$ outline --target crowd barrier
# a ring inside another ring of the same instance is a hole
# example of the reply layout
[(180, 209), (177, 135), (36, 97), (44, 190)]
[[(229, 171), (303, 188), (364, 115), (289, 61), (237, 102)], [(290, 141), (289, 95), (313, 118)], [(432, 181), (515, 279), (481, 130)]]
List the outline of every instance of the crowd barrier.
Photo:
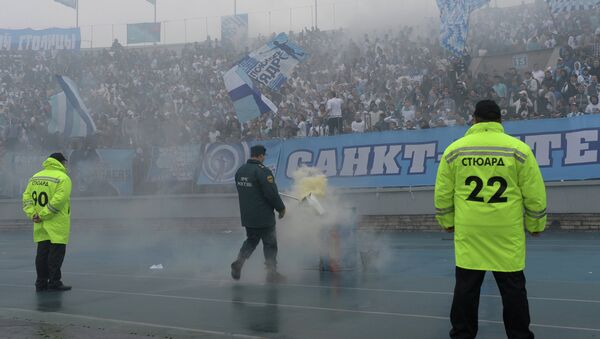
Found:
[[(72, 217), (79, 228), (91, 227), (90, 220), (102, 225), (118, 223), (124, 225), (144, 225), (155, 220), (165, 220), (165, 226), (174, 225), (179, 221), (197, 227), (202, 226), (202, 222), (219, 223), (224, 220), (229, 224), (239, 225), (239, 210), (237, 194), (210, 194), (155, 196), (74, 198), (72, 202)], [(358, 216), (407, 216), (406, 223), (414, 222), (413, 217), (434, 214), (433, 197), (433, 187), (407, 187), (409, 188), (350, 189), (338, 191), (343, 208), (355, 208)], [(548, 203), (548, 214), (568, 214), (579, 220), (585, 219), (584, 215), (599, 215), (598, 202), (593, 197), (600, 196), (600, 180), (578, 181), (547, 183)], [(0, 225), (7, 225), (16, 223), (23, 224), (28, 223), (23, 214), (20, 199), (0, 199)], [(400, 219), (394, 219), (393, 223), (398, 223)]]
[[(264, 163), (275, 175), (278, 186), (285, 190), (292, 186), (294, 172), (303, 166), (317, 167), (326, 175), (331, 186), (342, 189), (371, 188), (402, 188), (434, 185), (438, 166), (444, 150), (450, 143), (464, 135), (468, 127), (448, 127), (435, 129), (359, 134), (349, 134), (337, 136), (229, 144), (190, 145), (153, 149), (145, 171), (136, 160), (136, 153), (131, 150), (99, 150), (87, 152), (74, 152), (70, 154), (70, 169), (74, 183), (73, 191), (86, 196), (130, 196), (134, 191), (134, 181), (140, 186), (156, 184), (166, 187), (174, 187), (178, 184), (185, 183), (198, 186), (221, 185), (232, 187), (236, 170), (250, 157), (250, 147), (261, 142), (267, 149), (267, 157)], [(547, 182), (573, 181), (600, 179), (600, 114), (572, 118), (522, 121), (504, 123), (507, 133), (518, 137), (531, 147)], [(19, 153), (7, 152), (0, 163), (0, 196), (16, 198), (20, 196), (30, 176), (40, 169), (40, 165), (47, 154)]]

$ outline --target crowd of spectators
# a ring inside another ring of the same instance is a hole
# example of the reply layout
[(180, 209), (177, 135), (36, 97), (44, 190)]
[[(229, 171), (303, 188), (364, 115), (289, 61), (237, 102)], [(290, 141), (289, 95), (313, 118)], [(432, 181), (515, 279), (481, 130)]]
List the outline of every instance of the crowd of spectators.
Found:
[(553, 48), (559, 45), (569, 46), (572, 50), (584, 47), (589, 47), (597, 43), (600, 32), (600, 7), (583, 12), (573, 12), (563, 11), (551, 14), (550, 9), (544, 1), (538, 1), (534, 3), (504, 8), (488, 8), (475, 12), (472, 17), (471, 24), (472, 29), (470, 33), (471, 41), (471, 47), (475, 54), (486, 54), (511, 53), (525, 51), (533, 51), (542, 49)]
[[(506, 9), (487, 8), (477, 12), (472, 22), (471, 47), (493, 53), (561, 47), (561, 59), (549, 68), (536, 67), (522, 71), (511, 69), (504, 73), (480, 74), (473, 76), (468, 70), (471, 57), (457, 58), (447, 57), (434, 34), (425, 35), (409, 27), (356, 37), (341, 30), (327, 32), (311, 29), (289, 36), (312, 55), (308, 60), (297, 67), (292, 77), (279, 93), (266, 92), (279, 106), (278, 114), (266, 114), (242, 126), (237, 119), (221, 77), (244, 53), (222, 45), (217, 39), (176, 47), (126, 48), (115, 41), (111, 49), (71, 52), (18, 53), (0, 52), (0, 145), (16, 149), (65, 147), (65, 140), (57, 134), (48, 134), (48, 125), (51, 109), (48, 98), (59, 91), (53, 74), (67, 75), (76, 82), (97, 126), (97, 134), (84, 142), (96, 148), (141, 148), (199, 143), (249, 141), (276, 138), (293, 138), (376, 131), (424, 129), (469, 124), (476, 101), (485, 98), (495, 99), (500, 105), (507, 120), (561, 117), (600, 113), (598, 99), (600, 68), (600, 25), (597, 11), (569, 14), (569, 20), (556, 20), (538, 4)], [(266, 42), (267, 36), (252, 42), (251, 49)]]

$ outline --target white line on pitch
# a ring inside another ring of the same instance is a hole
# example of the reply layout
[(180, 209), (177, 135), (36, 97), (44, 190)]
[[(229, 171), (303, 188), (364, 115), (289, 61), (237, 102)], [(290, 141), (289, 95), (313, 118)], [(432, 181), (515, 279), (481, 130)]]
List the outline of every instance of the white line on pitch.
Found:
[(103, 321), (123, 325), (130, 325), (155, 328), (173, 330), (203, 334), (217, 335), (237, 338), (258, 339), (264, 339), (264, 337), (254, 336), (234, 333), (230, 332), (216, 331), (192, 328), (165, 325), (161, 325), (149, 323), (123, 320), (108, 318), (81, 315), (56, 312), (51, 312), (51, 313), (33, 310), (17, 308), (8, 308), (0, 307), (0, 310), (12, 311), (35, 314), (45, 317), (51, 316), (58, 316), (66, 318), (86, 320), (97, 321)]
[[(321, 311), (345, 313), (402, 317), (441, 320), (449, 320), (449, 317), (443, 316), (438, 316), (415, 314), (378, 311), (367, 311), (348, 309), (298, 305), (267, 303), (261, 302), (241, 301), (222, 299), (193, 297), (146, 293), (113, 291), (106, 290), (84, 289), (79, 289), (75, 291), (105, 294), (122, 295), (183, 300), (219, 303), (226, 304), (242, 304), (256, 306), (269, 306), (304, 310)], [(595, 332), (600, 332), (600, 329), (596, 328), (575, 327), (554, 325), (538, 324), (530, 324), (535, 327)], [(494, 324), (503, 324), (503, 321), (483, 320), (478, 322)], [(0, 284), (2, 286), (24, 288), (31, 288), (27, 286), (6, 284)]]
[[(317, 285), (300, 284), (285, 283), (280, 286), (322, 289), (348, 290), (369, 292), (386, 293), (423, 294), (436, 295), (445, 295), (452, 296), (453, 292), (432, 291), (412, 290), (386, 289), (355, 287), (341, 287)], [(234, 285), (235, 283), (230, 280), (172, 277), (153, 276), (141, 275), (114, 274), (106, 273), (76, 272), (63, 272), (63, 274), (86, 276), (95, 276), (116, 277), (136, 279), (149, 279), (164, 280), (187, 281), (209, 282)], [(531, 300), (546, 301), (569, 302), (583, 303), (600, 304), (600, 300), (593, 300), (566, 298), (534, 297), (527, 296)], [(498, 299), (502, 296), (493, 294), (481, 294), (481, 297)], [(7, 270), (12, 271), (31, 273), (35, 273), (35, 271), (25, 270)], [(251, 285), (264, 286), (264, 284), (256, 283), (247, 283)], [(1, 271), (8, 269), (0, 269)]]

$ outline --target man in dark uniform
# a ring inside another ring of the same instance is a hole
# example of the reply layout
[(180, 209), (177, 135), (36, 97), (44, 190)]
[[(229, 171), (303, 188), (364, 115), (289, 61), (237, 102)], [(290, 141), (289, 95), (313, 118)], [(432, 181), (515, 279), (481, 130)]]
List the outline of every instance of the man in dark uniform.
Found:
[(277, 272), (277, 263), (276, 258), (278, 250), (275, 225), (276, 225), (274, 210), (278, 212), (279, 219), (283, 218), (286, 210), (275, 183), (273, 174), (270, 169), (263, 165), (266, 154), (266, 148), (261, 145), (251, 147), (251, 157), (246, 164), (239, 168), (235, 176), (236, 186), (238, 191), (242, 226), (246, 228), (247, 238), (240, 250), (237, 260), (231, 264), (231, 274), (233, 279), (239, 280), (244, 263), (251, 255), (262, 239), (263, 245), (268, 282), (280, 282), (285, 280), (284, 276)]

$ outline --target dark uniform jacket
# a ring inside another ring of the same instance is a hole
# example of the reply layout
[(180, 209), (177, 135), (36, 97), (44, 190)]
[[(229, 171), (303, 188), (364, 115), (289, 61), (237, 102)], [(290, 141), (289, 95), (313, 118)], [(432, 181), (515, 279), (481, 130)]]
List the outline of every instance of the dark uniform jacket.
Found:
[(251, 159), (236, 172), (235, 179), (239, 198), (242, 226), (250, 228), (265, 228), (274, 227), (276, 223), (274, 211), (281, 211), (286, 208), (278, 192), (278, 189), (275, 183), (273, 173), (259, 161)]

